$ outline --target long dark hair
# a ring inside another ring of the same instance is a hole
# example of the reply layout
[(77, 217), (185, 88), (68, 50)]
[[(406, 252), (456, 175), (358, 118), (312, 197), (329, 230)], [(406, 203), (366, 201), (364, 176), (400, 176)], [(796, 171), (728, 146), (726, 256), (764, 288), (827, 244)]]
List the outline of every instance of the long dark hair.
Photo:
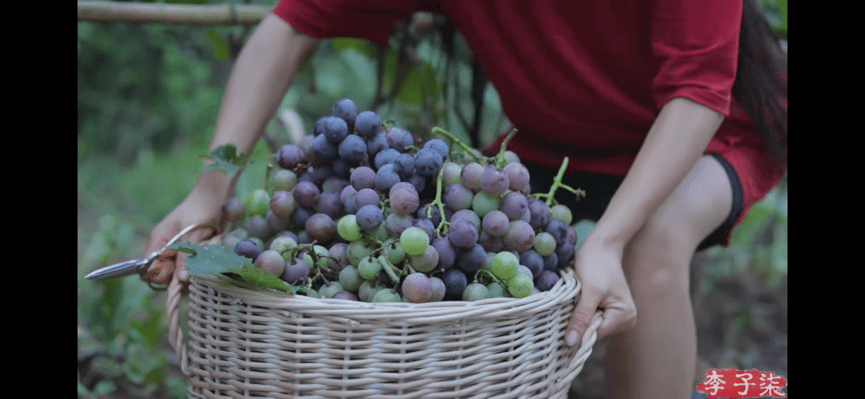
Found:
[(733, 95), (752, 119), (759, 135), (763, 139), (772, 158), (782, 167), (786, 167), (787, 161), (787, 65), (786, 56), (780, 46), (780, 41), (763, 13), (754, 0), (744, 0), (738, 60), (738, 71), (732, 90)]

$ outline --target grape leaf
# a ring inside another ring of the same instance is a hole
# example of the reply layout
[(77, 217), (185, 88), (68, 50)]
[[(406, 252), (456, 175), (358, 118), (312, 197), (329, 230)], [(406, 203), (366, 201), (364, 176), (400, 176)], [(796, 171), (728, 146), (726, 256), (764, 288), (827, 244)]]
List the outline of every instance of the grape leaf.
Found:
[(221, 171), (232, 177), (237, 173), (240, 168), (246, 164), (247, 158), (245, 154), (237, 152), (236, 146), (232, 144), (224, 144), (203, 155), (202, 156), (215, 162), (204, 166), (204, 171)]
[(247, 283), (257, 287), (269, 288), (285, 292), (295, 292), (288, 284), (273, 274), (255, 267), (250, 259), (239, 255), (232, 251), (220, 245), (203, 245), (187, 242), (174, 243), (168, 247), (188, 254), (189, 256), (186, 260), (187, 269), (191, 275), (221, 274), (230, 272), (237, 274), (244, 279)]

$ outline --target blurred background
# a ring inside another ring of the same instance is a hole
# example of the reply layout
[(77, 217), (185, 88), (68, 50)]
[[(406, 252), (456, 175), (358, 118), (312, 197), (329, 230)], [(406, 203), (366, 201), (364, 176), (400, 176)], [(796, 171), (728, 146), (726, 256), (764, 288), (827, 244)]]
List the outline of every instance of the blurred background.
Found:
[[(77, 25), (78, 89), (78, 287), (77, 292), (78, 398), (186, 398), (186, 384), (167, 339), (164, 292), (154, 291), (136, 277), (99, 281), (84, 281), (83, 276), (96, 268), (142, 255), (151, 228), (186, 196), (196, 179), (213, 130), (224, 86), (235, 58), (255, 25), (227, 24), (179, 24), (79, 21)], [(258, 160), (273, 154), (277, 147), (311, 131), (315, 119), (330, 114), (334, 101), (349, 96), (363, 109), (373, 109), (421, 136), (438, 125), (477, 147), (489, 143), (508, 127), (494, 90), (473, 65), (472, 54), (446, 21), (428, 14), (416, 14), (408, 23), (398, 27), (386, 49), (354, 39), (323, 40), (299, 74), (251, 157)], [(747, 220), (735, 231), (731, 247), (706, 249), (695, 257), (692, 290), (698, 327), (700, 364), (695, 372), (695, 386), (709, 367), (768, 370), (787, 378), (787, 180), (750, 211)], [(572, 388), (582, 398), (605, 398), (600, 362), (606, 349), (601, 341)], [(786, 46), (786, 0), (761, 0), (764, 10)], [(264, 184), (264, 162), (250, 164), (236, 188), (240, 196)], [(197, 5), (235, 4), (270, 9), (277, 1), (192, 0), (164, 2)], [(583, 222), (576, 227), (583, 238), (593, 225)]]

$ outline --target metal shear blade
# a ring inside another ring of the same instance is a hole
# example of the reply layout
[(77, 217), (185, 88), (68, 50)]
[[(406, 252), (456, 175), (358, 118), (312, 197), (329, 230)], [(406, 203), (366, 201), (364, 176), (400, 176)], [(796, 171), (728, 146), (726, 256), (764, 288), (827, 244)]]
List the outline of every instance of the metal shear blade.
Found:
[(168, 241), (162, 249), (153, 252), (145, 258), (130, 260), (107, 266), (96, 270), (86, 275), (84, 279), (97, 280), (122, 277), (134, 274), (140, 274), (144, 273), (152, 262), (167, 249), (167, 247), (175, 242), (181, 237), (192, 230), (203, 227), (211, 227), (213, 224), (195, 224), (186, 227)]

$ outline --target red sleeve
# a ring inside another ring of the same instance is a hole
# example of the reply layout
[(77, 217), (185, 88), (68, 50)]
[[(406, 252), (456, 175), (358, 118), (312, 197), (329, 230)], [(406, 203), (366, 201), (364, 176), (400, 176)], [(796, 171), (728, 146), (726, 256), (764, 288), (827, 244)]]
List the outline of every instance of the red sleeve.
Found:
[(348, 37), (365, 39), (382, 44), (386, 43), (393, 27), (394, 22), (407, 17), (418, 8), (418, 2), (402, 0), (384, 0), (368, 1), (346, 0), (280, 0), (274, 8), (274, 14), (281, 18), (298, 31), (314, 38)]
[(652, 11), (651, 26), (651, 42), (653, 54), (658, 67), (652, 86), (655, 105), (659, 109), (674, 97), (685, 97), (725, 115), (729, 115), (732, 97), (731, 92), (736, 73), (742, 12), (742, 1), (716, 0), (657, 0)]

